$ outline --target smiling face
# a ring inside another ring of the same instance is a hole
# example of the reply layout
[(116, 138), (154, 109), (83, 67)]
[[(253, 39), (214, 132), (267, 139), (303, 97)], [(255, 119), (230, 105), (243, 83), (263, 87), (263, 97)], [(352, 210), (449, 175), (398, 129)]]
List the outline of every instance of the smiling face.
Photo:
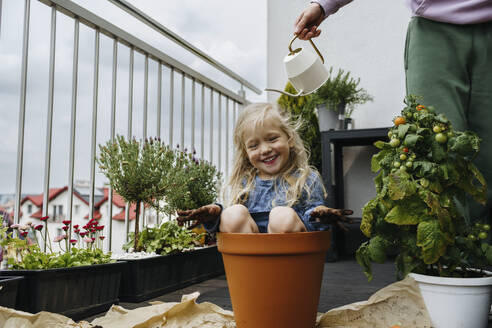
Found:
[(260, 124), (255, 124), (252, 122), (244, 129), (243, 138), (246, 153), (250, 162), (258, 171), (260, 179), (270, 179), (282, 172), (286, 167), (289, 159), (291, 144), (289, 137), (281, 128), (274, 118), (268, 117)]

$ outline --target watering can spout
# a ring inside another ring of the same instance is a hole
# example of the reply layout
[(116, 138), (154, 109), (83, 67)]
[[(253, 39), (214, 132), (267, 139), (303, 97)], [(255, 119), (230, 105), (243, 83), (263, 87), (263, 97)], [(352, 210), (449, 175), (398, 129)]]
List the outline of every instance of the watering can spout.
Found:
[(292, 43), (297, 38), (297, 34), (289, 43), (289, 54), (284, 59), (285, 70), (289, 81), (298, 92), (297, 95), (276, 89), (270, 88), (266, 88), (265, 91), (274, 91), (288, 96), (295, 97), (304, 96), (314, 92), (326, 82), (329, 77), (329, 73), (324, 66), (324, 59), (312, 40), (309, 40), (315, 50), (317, 55), (303, 48), (292, 49)]
[(276, 89), (268, 88), (263, 89), (266, 91), (270, 91), (277, 92), (283, 94), (287, 96), (296, 97), (303, 96), (304, 91), (302, 90), (301, 90), (296, 94), (292, 94), (288, 92)]

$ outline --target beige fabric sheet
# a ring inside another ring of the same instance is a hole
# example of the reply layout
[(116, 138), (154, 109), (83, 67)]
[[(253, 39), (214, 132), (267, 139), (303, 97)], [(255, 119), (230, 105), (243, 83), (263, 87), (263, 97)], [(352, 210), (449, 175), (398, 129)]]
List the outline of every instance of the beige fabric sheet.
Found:
[[(0, 327), (9, 328), (66, 328), (70, 327), (87, 328), (102, 327), (107, 328), (235, 328), (233, 312), (221, 308), (209, 302), (195, 303), (200, 293), (196, 292), (191, 294), (183, 296), (181, 303), (170, 303), (154, 302), (148, 306), (131, 310), (115, 305), (108, 311), (104, 317), (97, 318), (91, 323), (83, 321), (76, 323), (70, 319), (61, 315), (47, 312), (32, 314), (11, 309), (0, 307)], [(424, 328), (431, 327), (430, 319), (416, 283), (410, 276), (403, 280), (392, 284), (380, 290), (371, 296), (367, 301), (359, 302), (333, 309), (323, 314), (318, 314), (316, 328), (360, 328), (375, 327), (388, 328), (396, 324), (400, 324), (402, 328)]]

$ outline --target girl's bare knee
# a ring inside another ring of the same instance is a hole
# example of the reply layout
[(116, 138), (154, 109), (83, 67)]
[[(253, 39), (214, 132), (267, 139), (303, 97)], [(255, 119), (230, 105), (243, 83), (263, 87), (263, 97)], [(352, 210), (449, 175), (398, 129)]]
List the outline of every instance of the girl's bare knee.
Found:
[(283, 206), (275, 207), (270, 212), (268, 228), (268, 232), (272, 233), (276, 233), (297, 232), (306, 231), (304, 225), (297, 214), (292, 208)]
[(238, 204), (229, 207), (223, 210), (221, 216), (220, 231), (225, 232), (252, 232), (247, 230), (251, 229), (250, 228), (250, 215), (248, 210), (245, 206)]

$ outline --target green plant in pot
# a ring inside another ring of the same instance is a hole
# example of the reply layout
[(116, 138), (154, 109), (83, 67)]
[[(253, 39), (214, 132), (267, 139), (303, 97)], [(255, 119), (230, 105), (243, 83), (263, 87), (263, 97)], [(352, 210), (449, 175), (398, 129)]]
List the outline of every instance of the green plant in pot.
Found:
[(114, 141), (109, 141), (104, 145), (100, 145), (100, 155), (98, 159), (99, 167), (101, 171), (108, 179), (113, 189), (127, 202), (136, 204), (135, 214), (134, 243), (134, 250), (139, 251), (138, 245), (139, 231), (139, 219), (140, 207), (142, 203), (158, 208), (160, 202), (170, 191), (170, 182), (168, 176), (172, 170), (175, 157), (174, 151), (169, 147), (163, 144), (159, 138), (151, 138), (141, 142), (135, 139), (127, 141), (123, 136), (117, 136)]
[(345, 118), (350, 119), (356, 106), (373, 100), (373, 98), (364, 88), (360, 87), (360, 78), (355, 79), (351, 76), (350, 72), (339, 69), (335, 76), (332, 66), (329, 71), (329, 78), (313, 95), (313, 101), (318, 109), (318, 114), (320, 121), (320, 130), (325, 131), (333, 128), (338, 129), (344, 128)]
[[(379, 141), (374, 144), (381, 151), (373, 156), (371, 163), (372, 171), (379, 172), (375, 179), (377, 195), (364, 206), (360, 230), (370, 239), (356, 251), (356, 258), (370, 281), (372, 279), (371, 262), (383, 263), (388, 254), (396, 255), (395, 259), (397, 278), (401, 279), (410, 273), (417, 280), (428, 276), (471, 279), (484, 276), (483, 268), (492, 263), (492, 247), (485, 241), (490, 229), (489, 224), (471, 223), (465, 210), (468, 195), (484, 205), (486, 198), (486, 184), (482, 175), (472, 162), (479, 151), (480, 140), (475, 133), (455, 131), (446, 117), (435, 112), (433, 108), (420, 105), (416, 96), (408, 96), (405, 100), (406, 105), (399, 116), (394, 119), (394, 125), (388, 133), (389, 142)], [(449, 313), (438, 315), (432, 313), (433, 303), (427, 301), (424, 290), (420, 284), (423, 296), (432, 318), (437, 327), (447, 325), (438, 323), (449, 319)], [(450, 296), (451, 292), (446, 292), (442, 299), (451, 313), (458, 313), (463, 306), (459, 305), (454, 308)], [(489, 297), (492, 278), (482, 278), (487, 289), (483, 294)], [(489, 304), (481, 304), (470, 311), (484, 309), (487, 316)], [(485, 318), (483, 312), (475, 317)], [(459, 304), (472, 302), (460, 300)], [(468, 312), (467, 318), (474, 316)], [(452, 317), (457, 322), (462, 319)], [(465, 325), (478, 327), (482, 325)]]
[[(278, 98), (277, 102), (281, 107), (289, 112), (294, 120), (302, 123), (299, 130), (299, 134), (304, 142), (306, 149), (310, 150), (309, 164), (314, 166), (320, 173), (322, 168), (321, 151), (321, 139), (317, 114), (316, 116), (315, 105), (312, 99), (312, 95), (296, 97), (292, 97), (285, 95), (283, 95)], [(284, 90), (289, 93), (296, 93), (295, 89), (289, 81)]]

